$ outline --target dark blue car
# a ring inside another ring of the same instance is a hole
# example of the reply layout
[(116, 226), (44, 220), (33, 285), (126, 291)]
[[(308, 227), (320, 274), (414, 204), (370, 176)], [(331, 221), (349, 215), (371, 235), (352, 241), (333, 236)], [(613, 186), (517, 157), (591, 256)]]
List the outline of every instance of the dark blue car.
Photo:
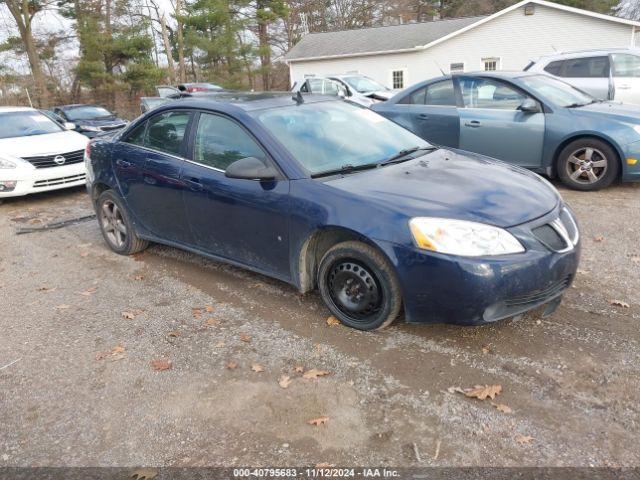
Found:
[(459, 74), (432, 79), (412, 86), (385, 102), (374, 105), (372, 109), (407, 128), (432, 143), (482, 154), (552, 176), (558, 176), (568, 187), (579, 190), (597, 190), (608, 186), (616, 180), (640, 181), (640, 107), (600, 101), (566, 83), (544, 74), (524, 72), (483, 72)]
[(123, 128), (127, 125), (127, 121), (117, 117), (117, 115), (100, 106), (84, 104), (75, 104), (71, 105), (57, 106), (52, 109), (53, 113), (67, 122), (75, 124), (74, 130), (84, 135), (89, 138), (93, 138), (106, 132), (112, 132)]
[(493, 322), (544, 305), (550, 315), (575, 276), (579, 257), (579, 232), (572, 214), (551, 184), (529, 171), (478, 155), (433, 146), (403, 128), (368, 109), (324, 97), (296, 97), (263, 94), (230, 96), (223, 102), (189, 99), (162, 106), (138, 119), (120, 134), (92, 141), (87, 153), (88, 186), (106, 242), (116, 253), (129, 254), (143, 250), (151, 240), (238, 265), (290, 283), (304, 293), (317, 287), (331, 312), (346, 325), (365, 330), (384, 328), (403, 313), (408, 322), (474, 324)]

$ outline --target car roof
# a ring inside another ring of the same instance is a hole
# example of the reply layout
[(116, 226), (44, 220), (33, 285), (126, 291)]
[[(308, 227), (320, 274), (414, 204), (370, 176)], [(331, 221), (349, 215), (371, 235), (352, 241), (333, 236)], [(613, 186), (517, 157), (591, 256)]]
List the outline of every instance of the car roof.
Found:
[[(297, 105), (296, 95), (289, 92), (230, 92), (209, 94), (203, 92), (197, 95), (186, 96), (179, 100), (170, 102), (156, 110), (174, 107), (198, 108), (215, 107), (222, 103), (233, 105), (245, 111), (251, 111)], [(302, 94), (304, 103), (314, 103), (330, 101), (340, 101), (333, 97), (318, 95), (312, 95)]]
[(54, 107), (54, 108), (65, 109), (71, 109), (85, 107), (94, 107), (105, 108), (101, 106), (94, 104), (69, 104), (67, 105), (62, 105)]
[(30, 107), (14, 106), (0, 106), (0, 113), (20, 112), (25, 111), (37, 111), (39, 110)]
[(607, 55), (613, 53), (629, 53), (627, 52), (635, 53), (640, 55), (640, 49), (628, 47), (622, 47), (618, 48), (594, 49), (581, 50), (562, 52), (558, 52), (542, 56), (537, 59), (536, 63), (543, 60), (548, 60), (565, 59), (585, 57)]

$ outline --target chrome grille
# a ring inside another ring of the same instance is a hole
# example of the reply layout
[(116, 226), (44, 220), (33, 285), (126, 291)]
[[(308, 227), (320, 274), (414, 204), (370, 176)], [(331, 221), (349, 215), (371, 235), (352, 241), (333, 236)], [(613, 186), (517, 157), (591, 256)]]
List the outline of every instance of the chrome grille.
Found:
[(531, 231), (541, 243), (551, 250), (558, 252), (565, 252), (574, 248), (577, 244), (579, 240), (579, 231), (576, 223), (572, 215), (567, 208), (563, 208), (559, 213), (558, 217), (547, 223), (532, 229)]
[(21, 157), (25, 160), (32, 164), (36, 169), (45, 168), (50, 168), (80, 163), (84, 161), (84, 150), (75, 151), (66, 153), (51, 155), (27, 157)]
[(33, 186), (35, 188), (39, 188), (60, 185), (82, 181), (86, 180), (86, 174), (79, 174), (77, 175), (69, 176), (36, 181)]

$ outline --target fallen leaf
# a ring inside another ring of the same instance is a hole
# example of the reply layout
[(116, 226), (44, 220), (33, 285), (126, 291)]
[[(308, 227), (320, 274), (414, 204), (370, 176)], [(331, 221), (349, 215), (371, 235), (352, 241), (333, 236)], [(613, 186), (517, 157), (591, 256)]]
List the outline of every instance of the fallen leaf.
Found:
[(476, 398), (480, 400), (484, 400), (487, 398), (495, 399), (495, 397), (501, 393), (502, 389), (500, 385), (487, 385), (483, 386), (477, 386), (473, 389), (465, 390), (464, 394), (468, 397), (472, 398)]
[(157, 476), (158, 472), (157, 470), (150, 468), (142, 468), (134, 471), (130, 478), (137, 480), (153, 480)]
[(56, 306), (55, 309), (62, 310), (69, 309), (70, 307), (71, 306), (66, 304), (63, 304)]
[(282, 375), (279, 380), (278, 382), (280, 387), (284, 389), (287, 389), (291, 383), (291, 379), (290, 377), (286, 375)]
[(603, 241), (604, 241), (604, 236), (597, 236), (593, 238), (594, 242), (599, 243)]
[(303, 378), (308, 379), (316, 379), (320, 377), (326, 376), (330, 374), (330, 372), (322, 370), (314, 369), (312, 369), (307, 371), (303, 373)]
[(631, 255), (630, 258), (632, 262), (636, 263), (640, 263), (640, 255)]
[(214, 318), (210, 318), (204, 323), (208, 326), (216, 326), (220, 325), (221, 321)]
[(144, 280), (145, 277), (142, 275), (137, 275), (133, 278), (135, 279), (133, 280), (140, 281)]
[(99, 352), (95, 355), (96, 360), (102, 360), (109, 357), (123, 353), (125, 350), (125, 348), (119, 345), (108, 351)]
[(180, 336), (181, 334), (181, 332), (177, 331), (173, 331), (168, 333), (168, 336), (171, 337), (175, 338)]
[(79, 255), (84, 258), (85, 256), (86, 258), (89, 254), (89, 252), (80, 252), (80, 254)]
[(215, 344), (216, 349), (217, 348), (220, 348), (225, 346), (225, 342), (224, 341), (220, 341)]
[(447, 389), (448, 393), (452, 393), (451, 394), (455, 393), (459, 393), (463, 394), (466, 392), (461, 388), (452, 386)]
[(630, 305), (623, 301), (614, 299), (609, 301), (610, 305), (614, 306), (618, 306), (624, 308), (630, 308)]
[(491, 348), (487, 345), (486, 345), (482, 347), (482, 352), (483, 354), (487, 354), (491, 352)]
[(215, 310), (213, 306), (209, 305), (206, 305), (205, 307), (205, 311), (209, 313), (213, 312)]
[(92, 287), (82, 292), (79, 293), (84, 296), (88, 296), (92, 295), (96, 292), (98, 288), (96, 287)]
[(517, 442), (522, 445), (525, 444), (529, 444), (535, 439), (532, 437), (519, 434), (515, 437), (516, 442)]
[(329, 417), (327, 416), (324, 416), (309, 420), (307, 423), (311, 425), (318, 426), (324, 424), (325, 424), (329, 421)]
[(244, 342), (249, 343), (251, 342), (251, 337), (245, 333), (241, 333), (240, 336), (240, 340)]
[(335, 317), (333, 316), (331, 316), (326, 319), (327, 326), (333, 326), (340, 325), (341, 322)]
[(202, 315), (202, 309), (198, 308), (193, 308), (192, 311), (193, 318), (200, 319)]
[(227, 369), (232, 370), (236, 369), (238, 366), (239, 365), (235, 362), (229, 362), (226, 366)]
[(112, 354), (116, 354), (123, 353), (125, 350), (125, 348), (119, 345), (112, 349)]
[(264, 368), (262, 365), (255, 363), (251, 365), (251, 370), (257, 373), (264, 372)]
[(51, 287), (43, 286), (38, 288), (37, 287), (37, 291), (42, 292), (52, 292), (56, 290), (58, 288), (54, 287)]
[(493, 406), (499, 411), (503, 413), (507, 413), (508, 414), (513, 413), (513, 410), (508, 406), (504, 404), (496, 404), (492, 402), (492, 406)]
[(122, 317), (128, 320), (132, 320), (135, 318), (135, 314), (131, 312), (125, 311), (126, 312), (122, 312)]
[(304, 372), (304, 367), (300, 365), (298, 365), (294, 367), (294, 371), (298, 373), (300, 373)]
[(160, 359), (158, 360), (154, 360), (151, 362), (151, 366), (153, 370), (157, 371), (161, 371), (168, 370), (172, 368), (172, 364), (171, 361), (167, 360)]

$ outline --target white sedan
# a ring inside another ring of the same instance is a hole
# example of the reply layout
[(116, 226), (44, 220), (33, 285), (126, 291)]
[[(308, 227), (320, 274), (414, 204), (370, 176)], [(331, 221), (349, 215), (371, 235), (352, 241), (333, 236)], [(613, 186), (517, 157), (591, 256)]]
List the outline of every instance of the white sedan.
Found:
[(0, 198), (18, 196), (81, 185), (85, 184), (86, 172), (84, 162), (84, 151), (88, 142), (86, 137), (76, 132), (67, 130), (36, 109), (21, 107), (0, 107)]

